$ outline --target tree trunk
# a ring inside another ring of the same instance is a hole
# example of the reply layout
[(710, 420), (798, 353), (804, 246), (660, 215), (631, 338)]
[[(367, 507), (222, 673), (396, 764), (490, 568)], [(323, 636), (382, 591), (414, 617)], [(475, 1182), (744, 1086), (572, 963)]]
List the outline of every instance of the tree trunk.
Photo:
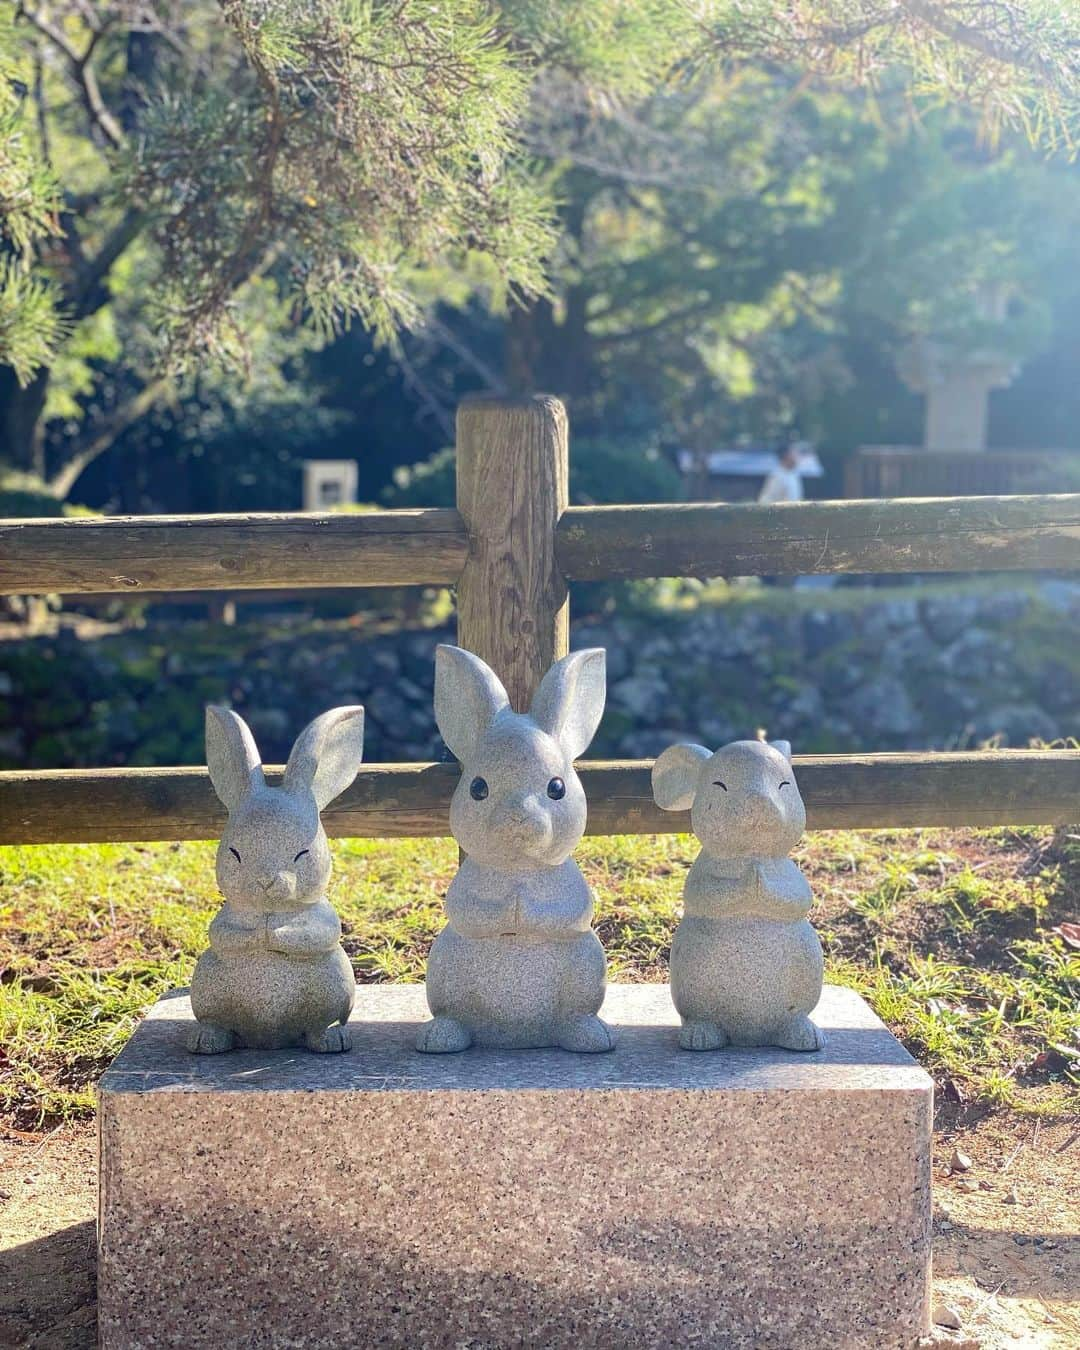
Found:
[(594, 373), (591, 343), (586, 322), (587, 294), (583, 288), (572, 288), (563, 299), (563, 318), (557, 320), (554, 307), (549, 300), (539, 300), (527, 308), (512, 311), (507, 325), (505, 354), (507, 386), (515, 396), (524, 396), (539, 392), (554, 394), (567, 405), (571, 415), (586, 402), (594, 386)]
[[(587, 324), (588, 286), (580, 284), (568, 286), (559, 304), (561, 315), (557, 317), (555, 303), (543, 298), (524, 308), (511, 311), (506, 333), (505, 362), (507, 384), (514, 395), (525, 396), (541, 392), (556, 395), (566, 404), (573, 422), (575, 412), (586, 402), (594, 386), (594, 367), (592, 346)], [(562, 232), (571, 255), (580, 253), (589, 201), (583, 191), (565, 205), (561, 213)]]
[(50, 372), (42, 369), (26, 387), (20, 386), (11, 367), (0, 365), (0, 462), (16, 470), (31, 473), (44, 478), (44, 428), (42, 417)]

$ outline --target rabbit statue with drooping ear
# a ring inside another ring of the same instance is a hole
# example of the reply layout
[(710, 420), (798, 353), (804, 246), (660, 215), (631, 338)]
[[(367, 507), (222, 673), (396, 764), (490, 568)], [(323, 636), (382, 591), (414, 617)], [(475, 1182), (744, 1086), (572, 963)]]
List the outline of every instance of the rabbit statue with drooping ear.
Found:
[(191, 1005), (197, 1021), (187, 1045), (195, 1053), (218, 1053), (239, 1047), (267, 1049), (301, 1046), (316, 1052), (346, 1051), (351, 1047), (347, 1025), (355, 996), (355, 976), (340, 942), (341, 922), (325, 896), (331, 870), (330, 850), (319, 812), (353, 782), (362, 759), (364, 712), (361, 706), (339, 707), (316, 718), (301, 734), (292, 748), (280, 787), (266, 785), (255, 741), (246, 723), (230, 709), (210, 706), (206, 712), (206, 752), (212, 785), (230, 814), (217, 852), (216, 875), (225, 902), (209, 926), (210, 947), (198, 960), (191, 985)]
[(613, 1035), (597, 1015), (605, 993), (606, 964), (603, 949), (591, 926), (593, 897), (571, 853), (583, 835), (588, 807), (573, 761), (585, 751), (602, 716), (605, 698), (605, 653), (601, 648), (578, 651), (553, 664), (540, 683), (527, 714), (514, 713), (501, 682), (482, 660), (460, 648), (441, 644), (436, 651), (435, 718), (444, 740), (463, 768), (450, 806), (450, 829), (465, 855), (446, 896), (447, 925), (433, 944), (427, 967), (427, 999), (434, 1019), (421, 1028), (416, 1047), (423, 1052), (454, 1052), (475, 1044), (508, 1048), (558, 1047), (579, 1053), (612, 1049)]
[(713, 753), (701, 745), (682, 744), (669, 747), (654, 763), (652, 782), (656, 804), (667, 810), (691, 810), (691, 825), (702, 846), (684, 885), (684, 914), (674, 934), (670, 959), (671, 995), (682, 1020), (680, 1044), (689, 1050), (713, 1050), (726, 1046), (773, 1046), (811, 1052), (824, 1046), (823, 1034), (808, 1016), (820, 999), (823, 977), (822, 947), (807, 917), (812, 901), (810, 886), (790, 855), (805, 830), (805, 808), (796, 785), (788, 742), (736, 741)]

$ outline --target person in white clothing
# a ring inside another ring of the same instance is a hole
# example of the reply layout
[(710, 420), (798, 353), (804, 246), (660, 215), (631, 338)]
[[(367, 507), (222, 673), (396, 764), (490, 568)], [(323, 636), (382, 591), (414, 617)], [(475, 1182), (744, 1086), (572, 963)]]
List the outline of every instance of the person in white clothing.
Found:
[(802, 456), (802, 446), (797, 442), (790, 442), (779, 457), (777, 466), (766, 477), (757, 499), (759, 503), (772, 503), (802, 500), (804, 495), (800, 463)]
[[(801, 501), (804, 495), (800, 463), (802, 456), (802, 446), (797, 442), (793, 441), (788, 443), (779, 457), (777, 466), (768, 474), (759, 493), (758, 502), (766, 504)], [(797, 578), (793, 576), (774, 576), (768, 575), (761, 578), (764, 585), (778, 587), (793, 587)]]

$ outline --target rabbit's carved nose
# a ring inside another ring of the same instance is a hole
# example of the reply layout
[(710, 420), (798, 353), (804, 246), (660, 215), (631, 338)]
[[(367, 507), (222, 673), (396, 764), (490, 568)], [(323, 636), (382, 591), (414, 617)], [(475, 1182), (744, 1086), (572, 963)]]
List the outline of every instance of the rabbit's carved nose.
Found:
[(753, 791), (747, 793), (743, 800), (742, 807), (745, 814), (751, 821), (763, 824), (779, 820), (783, 817), (780, 805), (769, 793), (762, 791)]
[(270, 876), (260, 877), (259, 884), (266, 894), (272, 897), (292, 894), (292, 878), (288, 873), (280, 871)]
[(520, 828), (543, 825), (546, 818), (545, 814), (538, 806), (532, 797), (506, 803), (496, 818), (496, 824)]

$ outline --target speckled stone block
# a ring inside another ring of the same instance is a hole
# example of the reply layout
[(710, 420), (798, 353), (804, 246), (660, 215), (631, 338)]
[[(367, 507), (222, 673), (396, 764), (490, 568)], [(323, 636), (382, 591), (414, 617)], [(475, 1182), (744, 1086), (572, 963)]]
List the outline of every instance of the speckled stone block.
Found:
[(670, 1347), (911, 1347), (927, 1325), (930, 1242), (931, 1081), (853, 992), (828, 986), (814, 1016), (827, 1034), (827, 1047), (813, 1057), (776, 1049), (740, 1049), (694, 1056), (678, 1049), (678, 1019), (665, 986), (613, 986), (601, 1013), (620, 1033), (611, 1055), (580, 1056), (557, 1050), (479, 1051), (461, 1056), (419, 1056), (412, 1047), (427, 1012), (423, 986), (370, 986), (358, 990), (352, 1055), (332, 1059), (296, 1051), (242, 1051), (215, 1058), (192, 1057), (183, 1050), (192, 1012), (182, 993), (161, 1000), (100, 1083), (100, 1336), (105, 1350), (151, 1347)]

